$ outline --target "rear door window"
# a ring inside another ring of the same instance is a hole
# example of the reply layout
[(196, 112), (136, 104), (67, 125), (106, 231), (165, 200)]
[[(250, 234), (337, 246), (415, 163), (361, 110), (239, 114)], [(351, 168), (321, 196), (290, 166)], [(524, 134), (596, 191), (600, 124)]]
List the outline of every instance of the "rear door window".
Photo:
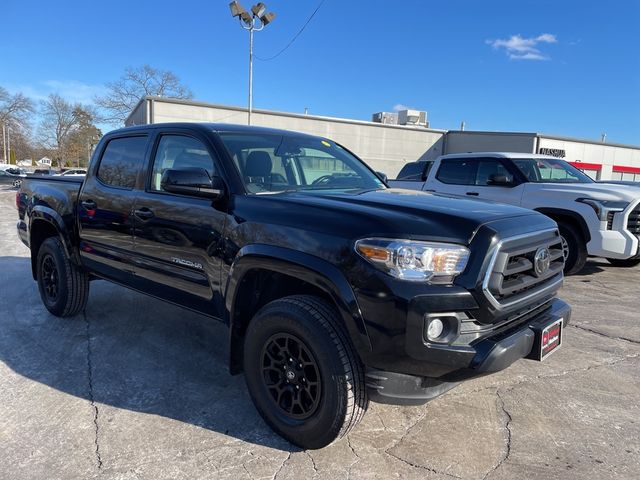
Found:
[(198, 140), (194, 138), (186, 136), (173, 134), (166, 134), (161, 137), (154, 160), (154, 164), (151, 175), (150, 191), (161, 191), (161, 181), (163, 173), (167, 169), (180, 169), (201, 168), (207, 171), (210, 177), (215, 176), (215, 169), (214, 162), (204, 144)]
[(478, 163), (475, 158), (460, 158), (456, 159), (443, 159), (438, 170), (436, 177), (439, 181), (446, 184), (461, 185), (475, 185)]
[(103, 184), (113, 187), (131, 190), (135, 187), (136, 179), (144, 161), (147, 144), (147, 136), (136, 136), (130, 137), (115, 138), (109, 141), (104, 151), (98, 168), (97, 177)]
[(434, 162), (414, 162), (407, 164), (403, 167), (398, 175), (396, 180), (405, 181), (423, 181), (428, 175), (428, 173), (433, 163)]

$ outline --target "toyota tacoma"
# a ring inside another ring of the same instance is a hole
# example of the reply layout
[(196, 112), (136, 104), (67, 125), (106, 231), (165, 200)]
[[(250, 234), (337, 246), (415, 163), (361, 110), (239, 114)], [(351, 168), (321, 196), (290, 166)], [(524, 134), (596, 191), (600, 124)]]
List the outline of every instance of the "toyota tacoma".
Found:
[(85, 178), (26, 178), (16, 197), (19, 212), (18, 235), (31, 250), (31, 271), (45, 306), (54, 316), (69, 317), (85, 310), (91, 280), (105, 279), (220, 320), (229, 327), (229, 362), (231, 374), (244, 373), (251, 398), (267, 424), (289, 441), (305, 448), (321, 448), (348, 433), (361, 419), (370, 400), (395, 404), (423, 404), (465, 380), (500, 371), (522, 358), (541, 360), (558, 349), (572, 310), (556, 295), (563, 281), (563, 250), (557, 224), (547, 216), (523, 208), (387, 187), (377, 174), (351, 152), (329, 139), (279, 130), (245, 126), (176, 123), (126, 128), (106, 134), (97, 147)]

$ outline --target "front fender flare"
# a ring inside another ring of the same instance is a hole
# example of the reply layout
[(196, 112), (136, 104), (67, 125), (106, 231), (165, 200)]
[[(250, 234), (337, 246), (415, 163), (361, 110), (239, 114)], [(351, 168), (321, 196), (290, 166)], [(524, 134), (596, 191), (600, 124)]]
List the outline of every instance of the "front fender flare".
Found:
[(238, 372), (234, 367), (234, 357), (238, 332), (239, 326), (234, 325), (236, 302), (240, 284), (245, 275), (255, 269), (259, 269), (277, 272), (299, 279), (320, 289), (332, 299), (345, 325), (356, 350), (361, 353), (371, 352), (372, 348), (363, 318), (354, 293), (347, 280), (339, 269), (325, 260), (305, 253), (285, 248), (260, 244), (254, 244), (243, 247), (238, 253), (231, 267), (226, 284), (225, 297), (225, 321), (229, 324), (230, 357), (230, 366), (233, 374)]

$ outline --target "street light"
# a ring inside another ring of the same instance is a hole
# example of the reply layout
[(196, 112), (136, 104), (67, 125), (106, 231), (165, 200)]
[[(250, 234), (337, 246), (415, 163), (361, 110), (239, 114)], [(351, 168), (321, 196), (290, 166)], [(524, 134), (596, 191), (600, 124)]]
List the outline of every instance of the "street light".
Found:
[(260, 31), (275, 19), (276, 14), (272, 12), (266, 13), (266, 4), (259, 2), (251, 7), (251, 12), (246, 11), (238, 1), (232, 1), (229, 5), (233, 17), (237, 17), (242, 28), (249, 31), (249, 86), (248, 109), (248, 125), (251, 125), (251, 117), (253, 105), (253, 31)]

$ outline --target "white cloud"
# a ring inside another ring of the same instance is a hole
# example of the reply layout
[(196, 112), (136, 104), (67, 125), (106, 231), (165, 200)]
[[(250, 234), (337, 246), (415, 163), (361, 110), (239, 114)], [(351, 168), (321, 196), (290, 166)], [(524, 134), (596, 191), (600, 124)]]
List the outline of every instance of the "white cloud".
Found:
[(490, 45), (495, 49), (504, 49), (509, 59), (518, 60), (550, 60), (549, 56), (542, 53), (538, 47), (541, 44), (550, 44), (557, 43), (557, 39), (556, 35), (548, 33), (544, 33), (536, 37), (525, 38), (518, 34), (505, 39), (486, 40), (486, 43)]
[(400, 103), (393, 105), (393, 110), (397, 112), (398, 111), (404, 110), (408, 110), (413, 109), (413, 108), (404, 104)]
[(45, 100), (49, 94), (56, 93), (72, 103), (78, 102), (84, 104), (88, 104), (93, 103), (93, 98), (97, 95), (102, 95), (105, 91), (104, 85), (93, 85), (75, 80), (44, 80), (34, 84), (12, 85), (8, 85), (7, 89), (12, 93), (20, 92), (35, 101)]

